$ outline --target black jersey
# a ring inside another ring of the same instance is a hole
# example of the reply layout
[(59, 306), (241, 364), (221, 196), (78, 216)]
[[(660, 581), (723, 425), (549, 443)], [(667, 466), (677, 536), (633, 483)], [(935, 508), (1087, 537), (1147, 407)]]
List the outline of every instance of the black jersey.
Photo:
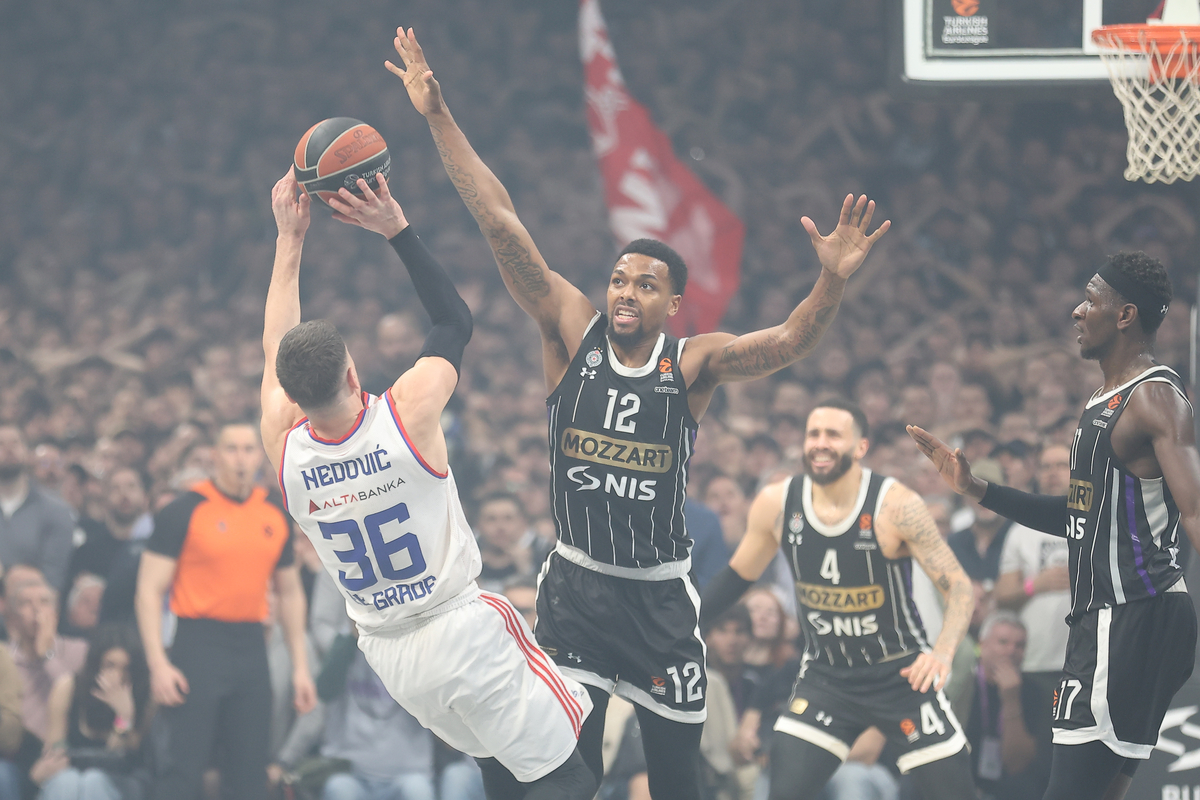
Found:
[(607, 316), (598, 313), (584, 334), (583, 340), (562, 381), (547, 399), (551, 458), (551, 501), (560, 554), (579, 565), (628, 577), (654, 579), (686, 575), (691, 542), (687, 534), (683, 510), (688, 465), (698, 427), (688, 408), (687, 389), (678, 361), (685, 342), (662, 333), (646, 365), (630, 369), (618, 362), (606, 338)]
[(790, 479), (785, 489), (782, 544), (795, 580), (805, 646), (804, 661), (836, 667), (865, 666), (928, 648), (925, 632), (912, 597), (912, 559), (887, 559), (881, 552), (873, 529), (883, 498), (894, 481), (864, 468), (855, 511), (842, 521), (828, 526), (813, 514), (811, 481), (807, 476)]
[(1177, 583), (1183, 572), (1176, 559), (1179, 541), (1179, 510), (1164, 479), (1141, 479), (1127, 470), (1114, 454), (1110, 433), (1137, 387), (1148, 382), (1167, 383), (1186, 399), (1181, 378), (1166, 366), (1155, 366), (1114, 390), (1094, 396), (1085, 407), (1072, 444), (1067, 532), (1073, 616), (1158, 595)]

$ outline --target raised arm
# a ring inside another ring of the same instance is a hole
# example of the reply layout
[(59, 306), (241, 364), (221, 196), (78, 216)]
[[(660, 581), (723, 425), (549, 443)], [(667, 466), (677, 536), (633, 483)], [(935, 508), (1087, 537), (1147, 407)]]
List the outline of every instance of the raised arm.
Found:
[(276, 355), (283, 336), (301, 321), (299, 290), (299, 269), (304, 238), (310, 222), (310, 199), (301, 191), (290, 167), (287, 172), (275, 185), (272, 191), (272, 208), (278, 229), (275, 258), (265, 309), (263, 343), (265, 359), (260, 398), (262, 410), (260, 425), (264, 446), (272, 463), (277, 466), (287, 431), (303, 417), (299, 407), (290, 401), (279, 383), (275, 369)]
[(475, 151), (451, 115), (440, 92), (440, 88), (411, 29), (399, 28), (393, 44), (405, 68), (385, 61), (387, 69), (402, 79), (415, 108), (426, 118), (446, 172), (489, 243), (504, 282), (513, 298), (537, 322), (542, 335), (548, 384), (557, 385), (570, 362), (595, 311), (594, 307), (582, 292), (549, 268), (517, 214), (508, 192)]
[(924, 502), (914, 491), (900, 484), (895, 484), (887, 491), (877, 522), (884, 536), (896, 537), (905, 543), (910, 554), (918, 562), (945, 600), (943, 626), (931, 653), (922, 653), (914, 663), (902, 671), (914, 689), (922, 692), (943, 688), (948, 677), (955, 652), (968, 628), (974, 607), (974, 598), (971, 582), (940, 533)]
[(783, 516), (783, 500), (788, 482), (782, 481), (764, 488), (754, 500), (749, 511), (746, 531), (728, 565), (711, 580), (702, 598), (701, 611), (701, 629), (706, 630), (713, 620), (737, 602), (741, 596), (766, 570), (780, 546)]
[(957, 493), (971, 498), (984, 507), (1029, 528), (1065, 538), (1067, 534), (1067, 496), (1035, 494), (988, 482), (973, 476), (970, 465), (961, 448), (952, 450), (941, 440), (918, 426), (908, 425), (906, 429), (919, 448), (933, 463), (949, 487)]
[(413, 444), (432, 468), (440, 472), (445, 470), (447, 463), (446, 445), (440, 426), (440, 417), (456, 386), (464, 350), (472, 335), (473, 325), (471, 312), (444, 270), (410, 226), (399, 204), (391, 194), (386, 180), (382, 175), (378, 177), (378, 192), (372, 191), (365, 180), (358, 181), (361, 198), (343, 188), (339, 197), (329, 199), (337, 220), (375, 232), (387, 238), (409, 273), (415, 292), (433, 323), (416, 364), (400, 376), (390, 389), (391, 398)]
[(685, 351), (684, 371), (688, 372), (688, 350), (692, 352), (690, 358), (699, 359), (697, 376), (688, 388), (695, 391), (703, 391), (725, 382), (747, 380), (769, 375), (803, 358), (812, 352), (836, 316), (847, 280), (859, 267), (872, 247), (890, 227), (890, 220), (884, 222), (874, 233), (866, 234), (876, 205), (864, 195), (856, 201), (849, 194), (843, 202), (838, 225), (830, 235), (822, 236), (811, 219), (806, 216), (800, 220), (810, 237), (822, 265), (821, 273), (808, 297), (800, 303), (782, 324), (735, 337), (728, 334), (708, 334), (695, 337)]

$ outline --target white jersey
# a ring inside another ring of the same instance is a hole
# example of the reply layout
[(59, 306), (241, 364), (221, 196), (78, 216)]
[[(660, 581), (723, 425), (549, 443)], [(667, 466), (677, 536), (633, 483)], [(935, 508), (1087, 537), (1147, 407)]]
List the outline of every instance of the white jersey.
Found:
[(374, 397), (364, 393), (364, 409), (348, 434), (336, 441), (319, 439), (305, 419), (286, 434), (279, 479), (288, 512), (312, 542), (327, 571), (333, 576), (346, 600), (349, 615), (364, 634), (386, 629), (419, 615), (448, 610), (444, 604), (466, 594), (481, 571), (481, 556), (462, 509), (452, 474), (433, 471), (411, 444), (389, 394)]

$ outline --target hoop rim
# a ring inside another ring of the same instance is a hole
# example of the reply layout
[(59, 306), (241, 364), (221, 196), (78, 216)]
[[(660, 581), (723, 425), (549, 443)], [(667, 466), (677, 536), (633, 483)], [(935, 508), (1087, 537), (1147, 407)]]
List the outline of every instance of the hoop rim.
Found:
[(1185, 47), (1190, 50), (1200, 50), (1200, 25), (1137, 24), (1137, 23), (1102, 26), (1092, 31), (1091, 38), (1094, 43), (1102, 48), (1117, 49), (1116, 43), (1130, 50), (1145, 52), (1147, 45), (1172, 45), (1176, 48)]

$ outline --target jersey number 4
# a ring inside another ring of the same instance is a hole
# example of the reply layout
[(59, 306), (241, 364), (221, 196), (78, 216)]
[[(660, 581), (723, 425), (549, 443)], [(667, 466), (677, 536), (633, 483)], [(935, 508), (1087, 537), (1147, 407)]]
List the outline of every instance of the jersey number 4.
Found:
[[(346, 571), (339, 571), (339, 580), (347, 590), (354, 592), (365, 590), (379, 582), (379, 575), (388, 580), (399, 581), (415, 577), (427, 569), (417, 536), (410, 532), (389, 540), (384, 537), (384, 526), (398, 526), (411, 517), (405, 503), (401, 503), (388, 509), (366, 516), (363, 521), (374, 559), (369, 555), (358, 521), (353, 519), (318, 523), (324, 538), (332, 541), (334, 536), (343, 535), (349, 538), (350, 549), (333, 551), (339, 561), (359, 567), (359, 577), (349, 577)], [(397, 567), (393, 558), (402, 551), (408, 553), (407, 564)]]
[(820, 576), (835, 585), (839, 584), (841, 576), (838, 565), (837, 551), (832, 548), (826, 550), (819, 572)]

